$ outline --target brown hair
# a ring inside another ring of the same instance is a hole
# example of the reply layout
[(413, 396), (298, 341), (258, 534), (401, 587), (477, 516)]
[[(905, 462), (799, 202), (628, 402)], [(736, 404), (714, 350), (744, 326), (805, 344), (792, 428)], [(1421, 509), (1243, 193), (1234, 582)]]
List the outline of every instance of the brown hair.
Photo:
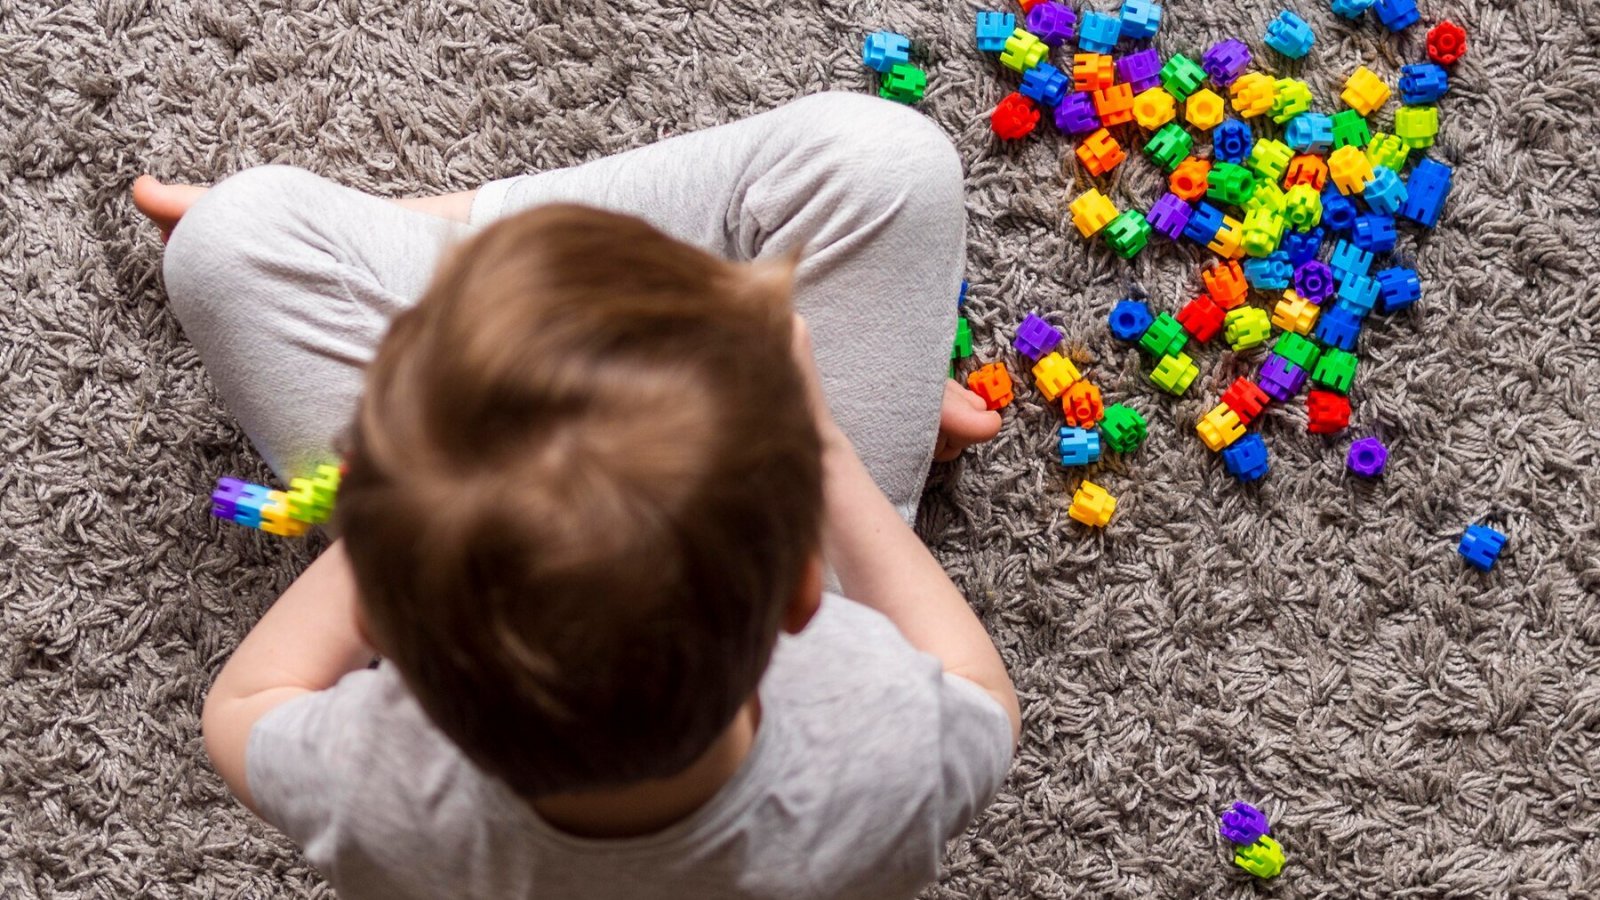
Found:
[(419, 304), (396, 319), (369, 369), (337, 510), (370, 631), (434, 722), (478, 765), (527, 797), (613, 786), (678, 773), (702, 754), (754, 691), (768, 661), (783, 616), (818, 546), (821, 506), (820, 443), (790, 349), (792, 261), (734, 264), (674, 240), (636, 218), (560, 204), (509, 217), (472, 238), (444, 264)]

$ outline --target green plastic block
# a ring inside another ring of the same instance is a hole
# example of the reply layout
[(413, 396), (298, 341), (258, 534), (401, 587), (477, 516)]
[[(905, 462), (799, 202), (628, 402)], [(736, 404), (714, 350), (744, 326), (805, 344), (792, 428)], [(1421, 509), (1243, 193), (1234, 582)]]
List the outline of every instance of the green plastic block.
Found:
[(1439, 129), (1439, 123), (1437, 107), (1431, 106), (1403, 106), (1395, 113), (1394, 124), (1394, 133), (1411, 149), (1425, 149), (1432, 146)]
[(1141, 445), (1147, 434), (1147, 424), (1142, 415), (1130, 407), (1120, 404), (1105, 407), (1102, 420), (1099, 425), (1105, 444), (1111, 451), (1122, 454), (1131, 453)]
[(1308, 184), (1296, 184), (1285, 193), (1283, 214), (1288, 224), (1299, 231), (1309, 231), (1320, 223), (1322, 212), (1322, 203), (1320, 191)]
[(1254, 191), (1244, 205), (1246, 212), (1262, 210), (1275, 214), (1282, 214), (1285, 209), (1286, 196), (1284, 192), (1275, 181), (1262, 180), (1257, 182)]
[(1182, 126), (1173, 121), (1158, 130), (1144, 148), (1144, 152), (1150, 160), (1170, 174), (1189, 155), (1193, 147), (1193, 138)]
[(1281, 180), (1294, 155), (1293, 150), (1286, 144), (1273, 138), (1261, 138), (1256, 141), (1245, 164), (1258, 179), (1275, 182)]
[(1162, 312), (1154, 320), (1140, 339), (1139, 346), (1157, 358), (1179, 354), (1186, 345), (1189, 336), (1182, 326), (1170, 313)]
[(1235, 164), (1223, 162), (1214, 164), (1207, 176), (1207, 198), (1229, 205), (1242, 206), (1254, 192), (1255, 184), (1254, 177), (1249, 170)]
[(1169, 393), (1182, 396), (1198, 375), (1198, 369), (1188, 355), (1179, 353), (1175, 355), (1162, 356), (1150, 376), (1151, 381)]
[(1378, 133), (1373, 135), (1365, 150), (1368, 159), (1375, 166), (1382, 166), (1396, 172), (1400, 172), (1408, 158), (1410, 150), (1405, 141), (1397, 135), (1385, 133)]
[(1277, 91), (1270, 115), (1274, 122), (1281, 125), (1287, 123), (1295, 117), (1310, 110), (1313, 103), (1313, 95), (1309, 86), (1302, 80), (1283, 78), (1276, 82)]
[(961, 316), (958, 320), (958, 325), (952, 352), (952, 359), (964, 359), (973, 355), (971, 330), (969, 320)]
[(1352, 384), (1357, 366), (1357, 357), (1353, 354), (1337, 348), (1327, 348), (1312, 371), (1311, 378), (1316, 383), (1338, 393), (1347, 394)]
[(904, 62), (893, 66), (882, 78), (879, 90), (880, 97), (906, 104), (913, 104), (922, 100), (926, 89), (926, 74), (918, 67)]
[(1261, 209), (1249, 212), (1243, 220), (1240, 247), (1251, 257), (1260, 258), (1268, 256), (1276, 250), (1280, 243), (1285, 228), (1283, 219), (1269, 210)]
[(1273, 348), (1273, 352), (1303, 370), (1309, 372), (1313, 370), (1321, 354), (1321, 348), (1311, 340), (1295, 332), (1284, 332), (1277, 340)]
[(1108, 246), (1123, 259), (1131, 259), (1146, 247), (1153, 228), (1146, 219), (1144, 213), (1136, 208), (1130, 208), (1120, 213), (1102, 232)]
[(1349, 146), (1364, 148), (1371, 139), (1371, 132), (1366, 119), (1355, 109), (1347, 109), (1332, 116), (1333, 149)]
[(1241, 351), (1260, 346), (1270, 337), (1272, 328), (1269, 317), (1265, 310), (1251, 306), (1242, 306), (1229, 311), (1224, 320), (1224, 337), (1234, 351)]
[(1251, 874), (1261, 878), (1271, 879), (1281, 873), (1285, 863), (1285, 858), (1281, 846), (1270, 836), (1263, 835), (1254, 844), (1247, 846), (1235, 846), (1234, 863)]
[(1041, 39), (1021, 28), (1016, 28), (1005, 41), (999, 59), (1002, 64), (1019, 73), (1024, 73), (1046, 59), (1050, 49)]
[(1160, 70), (1159, 77), (1163, 88), (1180, 103), (1199, 90), (1208, 76), (1204, 69), (1198, 64), (1182, 54), (1174, 54)]

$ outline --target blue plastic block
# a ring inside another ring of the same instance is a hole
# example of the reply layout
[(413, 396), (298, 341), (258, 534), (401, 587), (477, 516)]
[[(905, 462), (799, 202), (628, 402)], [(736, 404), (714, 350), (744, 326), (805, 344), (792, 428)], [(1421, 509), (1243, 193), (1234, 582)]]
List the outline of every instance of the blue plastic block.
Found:
[(1353, 242), (1362, 249), (1374, 254), (1388, 253), (1393, 250), (1397, 239), (1395, 219), (1391, 216), (1374, 213), (1358, 215), (1353, 231)]
[(1306, 232), (1287, 230), (1280, 242), (1279, 250), (1287, 255), (1290, 263), (1297, 268), (1316, 258), (1320, 250), (1326, 234), (1323, 228), (1319, 227)]
[(1162, 7), (1150, 0), (1124, 0), (1120, 9), (1120, 33), (1122, 37), (1135, 40), (1150, 39), (1156, 34), (1162, 17)]
[(1095, 11), (1085, 10), (1079, 24), (1078, 44), (1080, 48), (1086, 52), (1105, 54), (1110, 53), (1115, 46), (1121, 34), (1121, 23), (1118, 15)]
[(1267, 28), (1264, 38), (1266, 44), (1289, 58), (1298, 59), (1308, 54), (1315, 40), (1314, 32), (1302, 18), (1290, 11), (1283, 11)]
[(1243, 262), (1242, 269), (1249, 284), (1256, 289), (1265, 290), (1283, 290), (1288, 288), (1292, 279), (1295, 266), (1290, 260), (1287, 253), (1282, 250), (1280, 245), (1280, 250), (1264, 258), (1252, 258)]
[(1375, 8), (1379, 18), (1385, 27), (1392, 31), (1399, 31), (1419, 21), (1420, 15), (1415, 0), (1376, 0)]
[(977, 46), (980, 51), (998, 53), (1004, 50), (1005, 40), (1016, 30), (1016, 16), (1012, 14), (992, 11), (977, 12), (975, 28)]
[(1458, 552), (1468, 563), (1485, 572), (1492, 570), (1507, 540), (1506, 535), (1494, 529), (1480, 525), (1470, 525), (1465, 531), (1458, 546)]
[(1429, 228), (1434, 228), (1451, 189), (1453, 170), (1450, 166), (1426, 158), (1418, 161), (1407, 181), (1407, 198), (1401, 209), (1400, 214)]
[(1225, 215), (1220, 209), (1206, 202), (1202, 201), (1197, 203), (1183, 232), (1184, 237), (1202, 246), (1210, 244), (1223, 226)]
[(271, 489), (262, 485), (245, 484), (238, 497), (234, 499), (235, 509), (234, 520), (237, 524), (258, 529), (262, 523), (262, 508), (270, 502)]
[(1331, 147), (1333, 139), (1332, 120), (1328, 115), (1312, 112), (1306, 112), (1295, 117), (1288, 123), (1285, 134), (1286, 141), (1292, 149), (1302, 153), (1317, 150), (1326, 150)]
[(1129, 299), (1118, 302), (1113, 308), (1109, 316), (1109, 327), (1113, 336), (1120, 340), (1128, 342), (1137, 341), (1147, 330), (1154, 319), (1146, 303)]
[(1449, 88), (1449, 77), (1447, 71), (1442, 67), (1432, 62), (1411, 64), (1402, 66), (1399, 82), (1399, 88), (1403, 104), (1412, 106), (1433, 104), (1447, 93)]
[(1048, 62), (1042, 62), (1024, 73), (1018, 92), (1028, 98), (1048, 107), (1056, 107), (1072, 87), (1071, 79), (1065, 74)]
[(1384, 166), (1374, 166), (1373, 177), (1367, 185), (1362, 197), (1374, 211), (1391, 217), (1399, 212), (1405, 201), (1407, 192), (1406, 185), (1394, 171)]
[(1373, 254), (1346, 240), (1340, 240), (1335, 245), (1327, 263), (1337, 279), (1341, 282), (1352, 276), (1364, 276), (1368, 274), (1373, 260)]
[(1339, 16), (1352, 20), (1359, 19), (1362, 14), (1374, 5), (1374, 0), (1332, 0), (1332, 11)]
[(1330, 182), (1325, 188), (1322, 194), (1323, 209), (1321, 223), (1333, 234), (1349, 234), (1354, 226), (1358, 211), (1353, 200), (1343, 194)]
[(969, 286), (968, 281), (964, 280), (961, 283), (958, 295), (958, 311), (964, 308), (965, 303)]
[(1387, 314), (1398, 312), (1412, 306), (1421, 296), (1421, 286), (1416, 270), (1404, 267), (1392, 267), (1378, 272), (1373, 276), (1379, 287), (1378, 311)]
[(1215, 161), (1243, 164), (1254, 144), (1253, 132), (1250, 126), (1241, 120), (1229, 118), (1217, 125), (1212, 134), (1213, 156)]
[(862, 55), (863, 64), (880, 73), (887, 73), (894, 65), (909, 63), (910, 40), (905, 36), (894, 32), (880, 31), (869, 34), (865, 39)]
[(1326, 346), (1350, 352), (1355, 350), (1362, 324), (1361, 317), (1351, 310), (1336, 304), (1332, 307), (1324, 309), (1318, 317), (1311, 336)]
[(1250, 432), (1222, 451), (1223, 462), (1227, 471), (1242, 482), (1254, 482), (1266, 475), (1270, 468), (1266, 443), (1258, 432)]
[(1243, 802), (1235, 802), (1230, 810), (1222, 813), (1219, 833), (1223, 838), (1235, 844), (1252, 845), (1263, 836), (1272, 834), (1270, 825), (1264, 813), (1251, 805)]
[(1375, 279), (1367, 275), (1353, 275), (1343, 280), (1337, 292), (1337, 304), (1357, 314), (1358, 318), (1363, 318), (1370, 313), (1378, 301), (1380, 286)]
[(1101, 457), (1101, 439), (1097, 431), (1065, 426), (1059, 429), (1058, 450), (1062, 466), (1082, 466), (1097, 462)]

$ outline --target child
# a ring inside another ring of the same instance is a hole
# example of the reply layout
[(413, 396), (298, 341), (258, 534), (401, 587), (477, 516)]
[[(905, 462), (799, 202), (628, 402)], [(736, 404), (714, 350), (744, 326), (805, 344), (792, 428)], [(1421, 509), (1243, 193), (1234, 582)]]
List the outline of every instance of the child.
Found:
[[(1019, 728), (1018, 703), (1000, 658), (961, 596), (908, 526), (930, 457), (994, 435), (999, 419), (944, 377), (964, 248), (960, 166), (945, 136), (919, 115), (873, 98), (821, 94), (753, 118), (574, 168), (494, 182), (472, 193), (390, 203), (282, 166), (248, 170), (206, 190), (140, 179), (134, 200), (170, 237), (164, 269), (172, 306), (247, 433), (282, 477), (329, 459), (336, 435), (346, 434), (337, 541), (276, 602), (221, 671), (202, 714), (207, 751), (244, 804), (290, 835), (344, 897), (909, 897), (935, 876), (944, 841), (961, 832), (1001, 785)], [(823, 589), (825, 563), (847, 600)]]

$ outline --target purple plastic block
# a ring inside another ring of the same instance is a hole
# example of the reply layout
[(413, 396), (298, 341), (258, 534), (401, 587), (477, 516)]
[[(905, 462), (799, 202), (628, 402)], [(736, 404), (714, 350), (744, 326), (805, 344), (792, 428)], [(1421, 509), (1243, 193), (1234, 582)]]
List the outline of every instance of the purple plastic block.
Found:
[(1091, 133), (1101, 127), (1100, 120), (1093, 103), (1091, 94), (1086, 92), (1074, 92), (1067, 95), (1055, 109), (1054, 122), (1059, 129), (1069, 134), (1080, 135)]
[(1356, 474), (1368, 478), (1376, 477), (1382, 474), (1386, 464), (1388, 453), (1386, 448), (1377, 438), (1369, 437), (1355, 441), (1349, 449), (1347, 457), (1347, 467)]
[(1257, 379), (1258, 386), (1277, 402), (1286, 402), (1297, 394), (1307, 378), (1306, 372), (1282, 356), (1272, 352), (1263, 364)]
[(238, 501), (243, 495), (248, 483), (229, 477), (224, 477), (219, 479), (217, 487), (211, 495), (212, 505), (211, 511), (214, 516), (230, 521), (234, 519), (237, 510), (236, 505)]
[(1123, 57), (1116, 62), (1116, 70), (1122, 81), (1130, 84), (1134, 93), (1137, 94), (1154, 87), (1160, 86), (1159, 72), (1163, 64), (1160, 55), (1153, 47)]
[(1296, 269), (1294, 276), (1294, 288), (1299, 295), (1313, 304), (1321, 305), (1334, 291), (1334, 276), (1328, 265), (1318, 260), (1310, 260)]
[(1016, 350), (1036, 361), (1050, 352), (1062, 341), (1064, 334), (1036, 315), (1029, 313), (1018, 328), (1018, 333), (1013, 343)]
[(1072, 8), (1046, 1), (1033, 7), (1026, 16), (1027, 30), (1038, 37), (1042, 42), (1051, 47), (1058, 47), (1075, 38), (1077, 18)]
[(1263, 836), (1271, 834), (1270, 826), (1266, 817), (1259, 809), (1241, 801), (1236, 801), (1230, 810), (1221, 815), (1220, 835), (1234, 844), (1247, 845), (1253, 844)]
[(1227, 39), (1214, 45), (1202, 55), (1201, 65), (1214, 82), (1223, 86), (1229, 85), (1248, 67), (1252, 57), (1247, 45), (1236, 39)]
[(1157, 200), (1152, 206), (1146, 218), (1150, 225), (1169, 239), (1176, 240), (1183, 232), (1192, 214), (1192, 207), (1176, 194), (1167, 193)]

